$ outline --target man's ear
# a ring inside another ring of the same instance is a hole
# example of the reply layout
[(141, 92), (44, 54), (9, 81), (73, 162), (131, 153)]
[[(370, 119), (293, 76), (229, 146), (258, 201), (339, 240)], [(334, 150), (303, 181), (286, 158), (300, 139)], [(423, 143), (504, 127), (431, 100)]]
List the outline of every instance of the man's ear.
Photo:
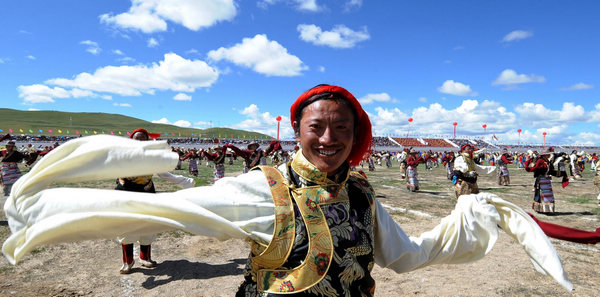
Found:
[(300, 127), (298, 122), (294, 120), (293, 125), (294, 134), (296, 141), (299, 141), (300, 139)]

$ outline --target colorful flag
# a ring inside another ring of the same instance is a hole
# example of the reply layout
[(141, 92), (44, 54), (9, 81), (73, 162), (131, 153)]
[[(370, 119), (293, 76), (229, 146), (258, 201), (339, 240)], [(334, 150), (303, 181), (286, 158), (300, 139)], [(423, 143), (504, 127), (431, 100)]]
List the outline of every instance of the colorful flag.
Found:
[(23, 130), (21, 129), (18, 130), (22, 133), (23, 133)]
[(96, 134), (97, 134), (97, 131), (94, 130), (93, 133)]
[(83, 133), (88, 134), (88, 131), (86, 130), (83, 131), (85, 132)]
[(49, 128), (48, 132), (51, 133), (54, 131), (50, 129)]
[(40, 134), (41, 133), (44, 131), (41, 129), (38, 130)]
[(494, 133), (493, 137), (497, 142), (498, 140), (498, 139), (496, 135)]
[(59, 128), (58, 133), (62, 133), (62, 129), (61, 131)]
[(33, 133), (33, 130), (31, 129), (29, 129), (29, 133)]

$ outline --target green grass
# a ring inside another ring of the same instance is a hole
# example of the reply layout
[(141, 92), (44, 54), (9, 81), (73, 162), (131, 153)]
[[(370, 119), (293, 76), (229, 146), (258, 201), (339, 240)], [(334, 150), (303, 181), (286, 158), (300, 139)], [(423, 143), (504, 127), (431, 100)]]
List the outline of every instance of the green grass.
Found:
[[(50, 111), (28, 111), (0, 108), (0, 129), (4, 130), (0, 134), (9, 133), (9, 129), (13, 130), (12, 134), (17, 135), (25, 134), (32, 135), (77, 136), (76, 131), (79, 131), (81, 135), (88, 135), (101, 134), (108, 134), (112, 131), (117, 135), (120, 130), (122, 136), (127, 136), (127, 131), (131, 131), (137, 128), (144, 128), (151, 132), (161, 132), (164, 138), (189, 136), (193, 133), (196, 138), (199, 134), (204, 138), (242, 138), (252, 139), (256, 138), (271, 139), (272, 137), (261, 133), (225, 128), (214, 128), (204, 129), (184, 128), (172, 125), (154, 123), (139, 119), (118, 114)], [(163, 135), (168, 132), (168, 136)], [(40, 128), (43, 132), (39, 132)]]

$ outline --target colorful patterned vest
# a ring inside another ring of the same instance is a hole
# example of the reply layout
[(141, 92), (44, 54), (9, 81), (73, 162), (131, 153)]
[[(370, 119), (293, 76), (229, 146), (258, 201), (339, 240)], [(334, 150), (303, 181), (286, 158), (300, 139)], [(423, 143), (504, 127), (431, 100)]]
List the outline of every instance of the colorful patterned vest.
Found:
[(375, 282), (370, 274), (374, 264), (374, 191), (365, 178), (357, 173), (349, 171), (349, 166), (345, 164), (339, 174), (331, 179), (306, 160), (300, 150), (290, 163), (280, 166), (279, 170), (271, 167), (259, 167), (265, 175), (270, 186), (275, 205), (275, 221), (273, 240), (267, 245), (251, 242), (252, 249), (244, 280), (236, 296), (277, 296), (297, 293), (301, 296), (373, 296), (375, 287)]

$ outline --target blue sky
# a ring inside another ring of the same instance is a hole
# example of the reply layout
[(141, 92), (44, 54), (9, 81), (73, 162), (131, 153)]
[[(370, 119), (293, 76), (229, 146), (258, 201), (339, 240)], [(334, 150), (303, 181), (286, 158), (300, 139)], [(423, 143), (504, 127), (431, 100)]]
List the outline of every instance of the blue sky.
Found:
[(235, 1), (231, 0), (31, 1), (4, 1), (0, 10), (0, 107), (24, 110), (48, 110), (117, 113), (152, 121), (175, 124), (184, 127), (231, 127), (276, 135), (276, 116), (282, 116), (281, 136), (290, 139), (289, 106), (302, 92), (319, 83), (335, 84), (345, 87), (359, 99), (370, 116), (375, 135), (416, 136), (453, 135), (453, 122), (457, 122), (457, 136), (497, 138), (499, 143), (542, 143), (545, 131), (547, 144), (600, 145), (600, 33), (600, 1), (452, 1), (279, 0)]

